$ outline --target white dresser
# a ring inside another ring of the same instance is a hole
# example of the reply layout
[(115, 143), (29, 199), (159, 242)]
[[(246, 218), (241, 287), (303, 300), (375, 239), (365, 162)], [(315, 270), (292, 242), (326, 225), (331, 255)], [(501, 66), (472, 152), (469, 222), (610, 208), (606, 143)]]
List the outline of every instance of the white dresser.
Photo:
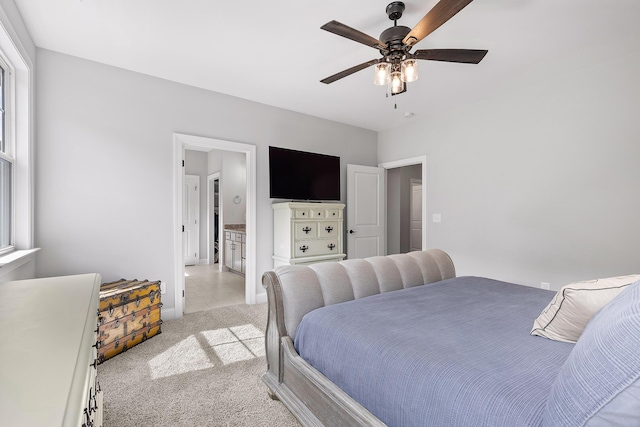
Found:
[(274, 211), (274, 267), (281, 265), (304, 264), (311, 264), (321, 262), (339, 261), (345, 258), (343, 247), (343, 218), (344, 204), (330, 203), (318, 203), (289, 202), (271, 204)]
[(99, 302), (100, 274), (87, 274), (0, 283), (0, 424), (8, 426), (33, 427), (61, 426), (65, 427), (102, 426), (102, 394), (96, 380), (96, 350), (97, 314)]

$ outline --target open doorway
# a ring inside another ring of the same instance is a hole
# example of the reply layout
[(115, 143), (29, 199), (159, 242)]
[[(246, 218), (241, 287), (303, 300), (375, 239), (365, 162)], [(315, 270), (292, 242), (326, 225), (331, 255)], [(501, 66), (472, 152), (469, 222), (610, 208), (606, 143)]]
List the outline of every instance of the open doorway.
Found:
[[(183, 242), (185, 271), (184, 286), (184, 313), (190, 313), (244, 303), (245, 299), (245, 277), (240, 265), (230, 270), (224, 261), (235, 248), (243, 245), (243, 241), (229, 245), (229, 229), (234, 228), (234, 238), (238, 228), (242, 229), (243, 237), (246, 227), (246, 157), (244, 153), (197, 147), (186, 146), (185, 153), (183, 205)], [(235, 197), (241, 200), (236, 204), (228, 201)], [(246, 261), (240, 255), (238, 250), (238, 261)], [(220, 204), (225, 198), (228, 203)], [(222, 251), (226, 257), (220, 257)]]
[[(421, 219), (421, 204), (417, 206), (412, 205), (414, 182), (421, 182), (421, 164), (416, 164), (387, 170), (386, 184), (387, 188), (387, 210), (386, 214), (387, 224), (386, 230), (387, 254), (393, 254), (406, 253), (417, 248), (421, 248), (421, 221), (416, 221), (411, 217), (416, 215)], [(420, 226), (420, 230), (414, 230), (415, 226)], [(416, 242), (415, 235), (417, 231), (418, 237)]]
[[(255, 255), (256, 197), (255, 164), (256, 148), (252, 145), (180, 134), (174, 134), (174, 157), (176, 161), (174, 172), (174, 212), (176, 225), (174, 259), (174, 302), (174, 313), (167, 313), (170, 318), (181, 317), (185, 310), (186, 300), (185, 273), (190, 274), (188, 270), (193, 268), (192, 274), (197, 277), (201, 272), (208, 277), (220, 273), (233, 274), (220, 270), (220, 260), (224, 260), (224, 247), (223, 243), (225, 219), (223, 213), (225, 202), (225, 173), (221, 171), (218, 181), (219, 196), (218, 200), (217, 253), (216, 252), (216, 221), (209, 221), (209, 208), (211, 201), (207, 190), (202, 191), (201, 237), (200, 253), (207, 257), (200, 257), (197, 265), (185, 267), (183, 241), (182, 235), (184, 178), (186, 163), (183, 163), (187, 150), (203, 152), (207, 155), (213, 151), (227, 152), (241, 160), (244, 180), (242, 192), (229, 183), (234, 180), (228, 180), (227, 187), (232, 188), (232, 195), (228, 205), (234, 205), (237, 210), (241, 209), (241, 213), (236, 215), (235, 220), (230, 213), (228, 218), (235, 223), (242, 221), (246, 234), (245, 241), (243, 270), (246, 276), (236, 275), (231, 279), (241, 282), (242, 298), (235, 303), (255, 304), (256, 296)], [(214, 168), (209, 155), (204, 178), (200, 181), (208, 186)], [(215, 179), (213, 179), (213, 188), (215, 188)], [(218, 263), (214, 262), (217, 254)]]
[(378, 166), (386, 170), (386, 255), (404, 253), (415, 250), (426, 250), (426, 189), (423, 183), (426, 179), (426, 155), (382, 164)]
[(211, 174), (207, 178), (207, 192), (208, 196), (207, 201), (208, 210), (207, 215), (207, 239), (208, 237), (207, 248), (208, 252), (207, 257), (209, 264), (216, 265), (220, 270), (220, 241), (221, 233), (223, 228), (220, 219), (220, 178), (221, 174), (219, 171)]

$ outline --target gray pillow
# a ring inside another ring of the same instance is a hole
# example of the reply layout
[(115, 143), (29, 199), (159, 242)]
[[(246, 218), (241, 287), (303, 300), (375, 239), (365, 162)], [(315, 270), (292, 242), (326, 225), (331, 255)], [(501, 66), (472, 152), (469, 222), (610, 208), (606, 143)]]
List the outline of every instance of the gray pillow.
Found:
[(640, 280), (629, 286), (593, 317), (562, 367), (551, 389), (544, 415), (544, 425), (556, 427), (575, 426), (640, 426)]

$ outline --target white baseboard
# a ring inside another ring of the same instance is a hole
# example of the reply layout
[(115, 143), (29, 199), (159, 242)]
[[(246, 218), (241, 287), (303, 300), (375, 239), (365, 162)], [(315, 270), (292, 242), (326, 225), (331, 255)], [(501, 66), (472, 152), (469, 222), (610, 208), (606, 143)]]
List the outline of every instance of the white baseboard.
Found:
[(161, 310), (161, 316), (162, 320), (172, 320), (176, 318), (175, 315), (175, 307), (167, 308), (165, 310), (164, 306)]
[(267, 293), (265, 292), (260, 293), (256, 294), (256, 303), (266, 303), (267, 301)]
[(197, 261), (197, 265), (207, 265), (209, 264), (209, 260), (207, 259), (200, 259)]

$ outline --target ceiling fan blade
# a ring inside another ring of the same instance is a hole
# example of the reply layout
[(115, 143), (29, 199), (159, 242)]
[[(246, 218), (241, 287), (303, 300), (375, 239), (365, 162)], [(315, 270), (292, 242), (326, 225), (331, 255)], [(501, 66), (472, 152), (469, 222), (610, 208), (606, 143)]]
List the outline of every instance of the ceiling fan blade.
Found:
[(321, 28), (322, 29), (349, 39), (377, 49), (387, 50), (387, 46), (383, 42), (357, 30), (334, 20), (323, 25)]
[(446, 22), (471, 2), (473, 0), (440, 0), (413, 28), (403, 40), (404, 45), (412, 46), (419, 42)]
[(425, 49), (415, 51), (411, 56), (411, 57), (422, 60), (431, 60), (448, 62), (463, 63), (478, 64), (488, 52), (487, 50), (457, 49)]
[(345, 70), (326, 78), (320, 81), (323, 83), (329, 84), (343, 78), (348, 76), (356, 72), (378, 63), (382, 60), (380, 59), (375, 59), (355, 66)]

